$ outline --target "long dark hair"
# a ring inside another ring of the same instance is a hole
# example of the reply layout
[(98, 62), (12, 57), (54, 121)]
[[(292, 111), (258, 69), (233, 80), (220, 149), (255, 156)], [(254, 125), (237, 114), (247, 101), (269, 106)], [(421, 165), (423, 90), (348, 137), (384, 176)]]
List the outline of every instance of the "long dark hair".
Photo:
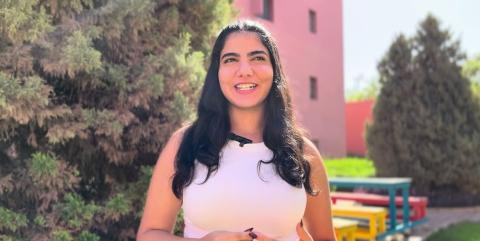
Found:
[(286, 79), (280, 61), (277, 46), (270, 33), (257, 23), (250, 21), (239, 21), (225, 27), (219, 34), (213, 46), (210, 63), (198, 106), (197, 119), (186, 129), (175, 160), (175, 172), (172, 185), (173, 192), (178, 199), (182, 198), (184, 188), (192, 183), (194, 175), (195, 159), (206, 166), (208, 170), (207, 176), (204, 182), (208, 180), (210, 174), (218, 169), (219, 161), (219, 154), (222, 148), (226, 144), (228, 135), (230, 132), (229, 103), (221, 91), (218, 76), (220, 61), (220, 55), (228, 35), (234, 32), (245, 31), (256, 33), (264, 46), (268, 49), (273, 69), (273, 82), (271, 90), (265, 100), (264, 112), (265, 124), (263, 134), (263, 140), (265, 144), (273, 153), (272, 160), (265, 161), (259, 160), (258, 169), (261, 164), (274, 163), (276, 171), (282, 179), (291, 185), (299, 188), (303, 185), (309, 194), (315, 195), (319, 192), (313, 192), (310, 182), (310, 165), (303, 155), (303, 136), (294, 119), (289, 92)]

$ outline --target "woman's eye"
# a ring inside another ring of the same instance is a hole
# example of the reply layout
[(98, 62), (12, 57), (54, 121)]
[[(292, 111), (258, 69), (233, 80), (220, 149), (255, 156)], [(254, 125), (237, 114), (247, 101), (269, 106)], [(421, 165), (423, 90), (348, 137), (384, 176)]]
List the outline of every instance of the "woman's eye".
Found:
[(263, 61), (266, 59), (262, 56), (257, 56), (252, 59), (254, 60)]
[(227, 63), (236, 61), (236, 59), (232, 58), (227, 58), (229, 59), (225, 59), (223, 62), (223, 63)]

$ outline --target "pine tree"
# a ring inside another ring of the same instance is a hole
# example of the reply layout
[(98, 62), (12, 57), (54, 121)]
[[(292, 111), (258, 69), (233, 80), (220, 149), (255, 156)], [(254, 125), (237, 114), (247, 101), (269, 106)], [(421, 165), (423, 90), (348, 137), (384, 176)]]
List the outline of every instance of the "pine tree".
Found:
[(151, 168), (170, 133), (192, 117), (199, 90), (205, 75), (206, 55), (217, 30), (233, 17), (231, 2), (226, 0), (209, 0), (205, 1), (185, 0), (158, 1), (152, 0), (74, 0), (68, 1), (0, 0), (0, 240), (133, 240), (139, 220), (146, 190), (151, 174)]
[(428, 194), (436, 190), (459, 190), (464, 193), (480, 194), (480, 180), (477, 175), (480, 171), (480, 121), (479, 117), (480, 108), (474, 99), (467, 79), (462, 76), (460, 64), (464, 57), (460, 52), (458, 42), (452, 41), (449, 31), (440, 29), (438, 21), (432, 16), (428, 16), (421, 24), (415, 36), (410, 39), (400, 36), (396, 39), (379, 65), (382, 87), (375, 107), (373, 124), (367, 128), (367, 142), (369, 153), (375, 164), (379, 176), (402, 176), (413, 177), (414, 189), (420, 193)]

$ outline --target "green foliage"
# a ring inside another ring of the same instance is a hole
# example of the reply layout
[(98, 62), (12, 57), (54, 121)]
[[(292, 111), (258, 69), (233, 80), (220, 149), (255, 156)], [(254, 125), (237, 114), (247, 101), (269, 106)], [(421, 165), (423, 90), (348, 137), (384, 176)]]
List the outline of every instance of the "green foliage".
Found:
[(461, 222), (439, 230), (427, 237), (425, 241), (449, 241), (453, 240), (458, 241), (476, 241), (480, 240), (480, 223), (466, 222)]
[(34, 224), (41, 227), (45, 227), (46, 225), (46, 221), (44, 217), (39, 215), (37, 216), (36, 216), (34, 220)]
[(114, 221), (118, 221), (119, 220), (121, 216), (128, 214), (130, 210), (131, 202), (127, 199), (123, 193), (118, 193), (118, 194), (109, 200), (106, 204), (105, 211), (104, 211), (106, 216), (110, 219)]
[(71, 36), (66, 39), (66, 45), (63, 50), (64, 54), (63, 59), (67, 67), (66, 72), (70, 77), (74, 77), (77, 72), (82, 71), (89, 73), (100, 68), (101, 68), (101, 54), (99, 51), (92, 47), (92, 40), (83, 35), (81, 31), (74, 31)]
[(100, 237), (94, 234), (87, 231), (82, 231), (77, 240), (80, 241), (100, 241)]
[(179, 119), (191, 119), (192, 113), (192, 109), (188, 104), (188, 100), (186, 96), (184, 95), (179, 91), (175, 91), (174, 97), (174, 101), (173, 103), (176, 116)]
[(0, 231), (3, 230), (9, 230), (13, 232), (14, 232), (22, 227), (26, 227), (28, 222), (27, 218), (24, 214), (18, 213), (0, 206)]
[(81, 13), (84, 8), (89, 8), (93, 6), (93, 0), (70, 0), (68, 1), (57, 1), (57, 4), (59, 4), (59, 8), (62, 9), (70, 10), (76, 13)]
[(192, 46), (194, 49), (198, 49), (205, 53), (211, 48), (212, 40), (212, 36), (215, 36), (220, 28), (230, 21), (231, 21), (231, 17), (237, 13), (231, 6), (233, 2), (226, 0), (206, 0), (202, 1), (190, 0), (179, 1), (180, 16), (179, 14), (180, 22), (186, 23), (182, 26), (186, 32), (193, 33), (205, 33), (192, 35)]
[(367, 86), (361, 89), (357, 90), (351, 90), (346, 93), (346, 98), (347, 102), (351, 102), (367, 100), (375, 100), (378, 94), (380, 87), (378, 80), (374, 80), (376, 81), (371, 81)]
[(368, 156), (374, 161), (378, 176), (406, 176), (413, 177), (413, 187), (420, 193), (427, 194), (433, 190), (454, 189), (474, 194), (480, 192), (480, 180), (477, 175), (480, 171), (480, 117), (479, 119), (480, 107), (472, 95), (468, 80), (462, 76), (459, 64), (465, 56), (459, 52), (459, 44), (450, 40), (450, 32), (440, 29), (438, 21), (429, 15), (420, 25), (416, 35), (411, 40), (401, 35), (394, 42), (378, 67), (382, 86), (380, 93), (373, 111), (374, 117), (373, 124), (367, 127)]
[[(34, 76), (26, 78), (17, 78), (8, 76), (7, 74), (0, 71), (0, 117), (4, 120), (11, 120), (19, 124), (25, 124), (35, 119), (42, 126), (46, 118), (57, 116), (57, 113), (55, 113), (44, 111), (38, 111), (46, 108), (49, 103), (48, 95), (52, 89), (44, 84), (43, 80), (38, 76)], [(59, 115), (66, 113), (68, 111), (59, 109)]]
[[(0, 78), (2, 89), (2, 99), (13, 102), (28, 98), (30, 98), (25, 101), (31, 102), (40, 102), (43, 106), (47, 105), (49, 100), (42, 95), (42, 90), (44, 87), (42, 79), (37, 76), (31, 77), (23, 81), (12, 77), (8, 77), (5, 73), (0, 73)], [(4, 103), (5, 108), (8, 104), (10, 105), (14, 103)]]
[(466, 76), (472, 77), (478, 75), (476, 74), (480, 74), (480, 54), (475, 57), (466, 61), (462, 67), (462, 73)]
[(14, 229), (1, 226), (0, 239), (23, 240), (134, 240), (153, 167), (170, 134), (187, 120), (193, 118), (200, 88), (205, 77), (206, 56), (210, 51), (212, 41), (217, 31), (233, 17), (232, 2), (227, 0), (208, 0), (204, 1), (184, 0), (167, 1), (141, 0), (96, 1), (90, 0), (52, 0), (46, 1), (24, 0), (0, 0), (0, 161), (0, 203), (3, 208), (23, 217)]
[(87, 225), (91, 221), (95, 214), (95, 213), (99, 211), (99, 207), (93, 204), (86, 204), (84, 200), (78, 195), (73, 193), (66, 194), (63, 202), (58, 204), (57, 208), (61, 217), (63, 221), (67, 223), (69, 227), (77, 229)]
[(53, 28), (50, 23), (50, 17), (46, 12), (44, 7), (36, 8), (37, 2), (36, 0), (0, 0), (0, 34), (2, 34), (4, 38), (9, 40), (13, 44), (21, 44), (25, 41), (34, 41), (46, 33), (52, 30)]
[(58, 173), (58, 164), (54, 157), (43, 153), (38, 152), (33, 154), (31, 164), (29, 170), (29, 174), (36, 180), (42, 179), (46, 177), (56, 177)]
[(178, 66), (176, 69), (170, 69), (172, 75), (176, 72), (187, 73), (185, 77), (188, 81), (188, 85), (194, 90), (199, 90), (206, 74), (205, 69), (201, 66), (204, 60), (204, 56), (202, 52), (197, 51), (190, 53), (190, 34), (186, 33), (181, 35), (177, 45), (173, 48), (167, 50), (165, 54), (165, 60), (171, 61), (170, 57), (175, 60), (175, 65)]
[(173, 232), (176, 235), (182, 237), (183, 235), (185, 223), (184, 222), (184, 214), (183, 209), (181, 209), (176, 218), (176, 220)]
[(462, 73), (465, 77), (470, 79), (472, 91), (479, 100), (480, 102), (480, 54), (475, 57), (466, 61), (462, 67)]
[(52, 236), (54, 241), (73, 241), (73, 238), (71, 234), (66, 230), (56, 230), (58, 231), (54, 231)]
[(151, 176), (152, 178), (153, 167), (149, 166), (140, 166), (140, 175), (136, 182), (130, 183), (129, 184), (124, 196), (129, 197), (129, 201), (131, 205), (135, 206), (135, 205), (139, 206), (140, 211), (135, 214), (136, 217), (139, 218), (143, 215), (143, 211), (141, 206), (145, 203), (146, 194), (150, 182)]
[(0, 234), (0, 240), (5, 241), (26, 241), (28, 240), (24, 239), (16, 237), (9, 236)]

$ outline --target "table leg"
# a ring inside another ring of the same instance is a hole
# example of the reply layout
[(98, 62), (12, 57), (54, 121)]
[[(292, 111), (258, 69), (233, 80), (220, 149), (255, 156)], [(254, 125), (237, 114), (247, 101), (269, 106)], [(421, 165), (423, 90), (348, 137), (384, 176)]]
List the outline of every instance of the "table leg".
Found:
[(409, 198), (409, 188), (408, 186), (402, 188), (403, 204), (403, 222), (404, 226), (409, 226), (410, 219), (410, 215)]
[(396, 189), (394, 188), (390, 188), (388, 189), (389, 195), (389, 210), (390, 226), (389, 230), (394, 230), (396, 227), (396, 205), (395, 201), (396, 193)]
[(369, 218), (370, 228), (370, 237), (376, 237), (378, 232), (378, 229), (377, 224), (378, 220), (376, 220), (376, 216), (374, 214), (373, 216)]
[(350, 231), (347, 235), (347, 241), (355, 241), (354, 236), (354, 231)]

